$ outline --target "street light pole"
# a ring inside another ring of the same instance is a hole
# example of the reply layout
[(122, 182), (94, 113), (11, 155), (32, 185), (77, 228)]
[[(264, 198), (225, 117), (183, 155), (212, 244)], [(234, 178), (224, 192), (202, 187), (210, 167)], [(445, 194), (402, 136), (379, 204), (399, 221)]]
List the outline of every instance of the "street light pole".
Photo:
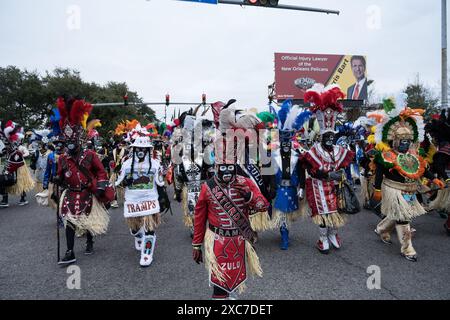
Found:
[(447, 5), (446, 0), (442, 0), (441, 11), (442, 9), (442, 80), (441, 78), (442, 84), (442, 97), (441, 99), (442, 109), (446, 109), (448, 106), (448, 73), (447, 67), (448, 63), (447, 58), (448, 60), (447, 53)]

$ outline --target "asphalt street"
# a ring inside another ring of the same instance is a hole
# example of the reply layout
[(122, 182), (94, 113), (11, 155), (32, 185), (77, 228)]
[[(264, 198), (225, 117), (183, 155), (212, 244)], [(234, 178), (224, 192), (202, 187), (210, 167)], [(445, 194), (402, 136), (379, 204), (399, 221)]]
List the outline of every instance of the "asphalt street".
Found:
[[(110, 210), (111, 220), (108, 233), (95, 239), (95, 255), (84, 256), (85, 238), (76, 238), (75, 251), (81, 273), (81, 289), (71, 289), (67, 288), (68, 272), (56, 264), (56, 240), (55, 213), (51, 209), (38, 206), (30, 193), (28, 206), (22, 207), (17, 206), (18, 198), (11, 197), (9, 209), (0, 209), (0, 299), (151, 299), (185, 299), (190, 300), (209, 299), (212, 293), (205, 268), (194, 263), (191, 258), (191, 240), (188, 232), (183, 225), (180, 204), (173, 202), (173, 215), (164, 215), (164, 223), (157, 231), (157, 241), (153, 264), (146, 269), (139, 267), (139, 254), (134, 248), (134, 241), (125, 224), (121, 208)], [(417, 230), (413, 243), (419, 255), (418, 263), (410, 262), (401, 257), (399, 243), (394, 233), (394, 244), (390, 246), (382, 243), (373, 231), (380, 218), (367, 211), (363, 211), (357, 215), (349, 217), (347, 225), (342, 229), (343, 248), (338, 251), (334, 250), (328, 255), (321, 255), (314, 246), (318, 236), (317, 227), (307, 218), (298, 221), (290, 228), (291, 245), (288, 251), (279, 250), (279, 231), (260, 233), (257, 248), (264, 272), (264, 278), (249, 278), (246, 291), (239, 299), (287, 300), (300, 299), (382, 299), (386, 300), (407, 299), (450, 299), (450, 240), (443, 228), (444, 221), (436, 212), (419, 218), (412, 224)], [(367, 273), (370, 266), (380, 267), (381, 288), (369, 290), (366, 282), (372, 273)], [(61, 256), (66, 249), (63, 229), (61, 235)]]

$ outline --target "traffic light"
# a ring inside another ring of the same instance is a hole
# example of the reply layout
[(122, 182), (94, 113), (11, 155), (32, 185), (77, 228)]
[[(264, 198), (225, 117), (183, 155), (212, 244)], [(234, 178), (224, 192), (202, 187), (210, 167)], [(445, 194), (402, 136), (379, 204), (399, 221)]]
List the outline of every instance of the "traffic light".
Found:
[(170, 95), (168, 94), (167, 93), (165, 97), (166, 105), (167, 106), (171, 105), (170, 104)]
[(274, 7), (278, 6), (279, 0), (245, 0), (244, 3), (246, 5), (260, 6), (267, 7)]
[(128, 106), (128, 93), (127, 93), (123, 96), (124, 106)]

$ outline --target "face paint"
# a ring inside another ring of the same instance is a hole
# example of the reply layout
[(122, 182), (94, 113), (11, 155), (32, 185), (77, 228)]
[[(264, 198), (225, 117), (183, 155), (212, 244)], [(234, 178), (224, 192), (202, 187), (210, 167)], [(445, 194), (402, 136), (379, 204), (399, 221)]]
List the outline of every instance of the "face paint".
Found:
[(286, 141), (281, 143), (282, 152), (284, 153), (288, 153), (290, 151), (291, 147), (291, 143), (290, 141)]
[(233, 163), (232, 165), (218, 165), (218, 169), (217, 176), (219, 181), (225, 183), (229, 183), (233, 181), (236, 175), (236, 167)]
[(404, 153), (408, 152), (409, 149), (411, 145), (411, 140), (406, 140), (401, 140), (400, 141), (399, 145), (398, 150), (400, 153)]
[(335, 136), (334, 133), (328, 132), (329, 133), (325, 133), (322, 137), (322, 147), (326, 149), (327, 150), (331, 150), (333, 149), (334, 141)]
[(143, 160), (145, 157), (147, 153), (147, 149), (143, 148), (136, 148), (135, 153), (136, 151), (136, 156), (137, 156), (139, 160)]
[(77, 143), (75, 142), (77, 141), (69, 141), (67, 145), (68, 153), (73, 156), (74, 155), (76, 155), (79, 149), (79, 147)]

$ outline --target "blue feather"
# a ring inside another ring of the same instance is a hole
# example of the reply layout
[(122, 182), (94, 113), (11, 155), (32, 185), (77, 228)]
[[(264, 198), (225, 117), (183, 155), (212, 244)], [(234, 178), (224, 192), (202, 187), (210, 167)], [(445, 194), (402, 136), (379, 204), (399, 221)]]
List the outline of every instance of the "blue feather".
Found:
[(300, 130), (304, 125), (309, 120), (313, 113), (308, 110), (305, 110), (298, 115), (294, 123), (293, 128), (296, 130)]
[(280, 121), (278, 115), (278, 114), (272, 104), (269, 103), (269, 109), (270, 113), (274, 115), (278, 121), (279, 124)]
[(59, 136), (61, 134), (61, 130), (59, 124), (59, 122), (61, 118), (58, 108), (53, 108), (52, 111), (53, 114), (50, 116), (51, 128), (52, 132), (49, 134), (48, 138), (55, 137)]
[(289, 99), (284, 101), (278, 113), (278, 117), (279, 121), (278, 126), (279, 129), (283, 129), (284, 125), (290, 110), (292, 107), (292, 103), (293, 103), (292, 99)]

